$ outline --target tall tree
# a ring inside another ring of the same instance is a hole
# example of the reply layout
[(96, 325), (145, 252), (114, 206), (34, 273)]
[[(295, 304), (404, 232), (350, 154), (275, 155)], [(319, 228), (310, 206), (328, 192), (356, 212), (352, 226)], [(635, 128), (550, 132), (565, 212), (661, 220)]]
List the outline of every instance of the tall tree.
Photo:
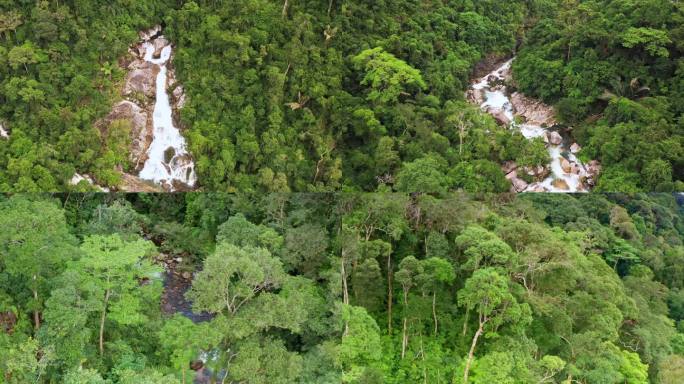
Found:
[(27, 309), (33, 312), (34, 325), (36, 329), (40, 328), (43, 303), (48, 291), (48, 280), (56, 276), (63, 271), (67, 261), (73, 258), (76, 254), (76, 239), (70, 234), (63, 211), (57, 206), (55, 201), (41, 200), (32, 201), (28, 196), (18, 195), (0, 204), (0, 225), (3, 229), (0, 233), (0, 261), (8, 273), (20, 278), (24, 287), (30, 291), (32, 299), (25, 304)]
[(104, 345), (106, 321), (108, 317), (117, 323), (124, 325), (138, 324), (146, 320), (145, 316), (140, 312), (141, 300), (139, 291), (140, 287), (140, 279), (148, 277), (156, 270), (146, 257), (154, 248), (153, 244), (144, 240), (125, 241), (117, 234), (107, 236), (95, 235), (86, 238), (81, 246), (85, 256), (73, 266), (85, 277), (83, 284), (94, 284), (101, 293), (101, 297), (99, 302), (100, 312), (98, 344), (100, 356), (104, 354)]
[(477, 312), (478, 327), (473, 337), (465, 365), (463, 377), (464, 384), (468, 383), (469, 373), (478, 339), (488, 330), (495, 331), (506, 323), (516, 323), (525, 324), (529, 322), (531, 313), (528, 304), (519, 304), (510, 291), (509, 282), (494, 268), (489, 267), (476, 270), (471, 277), (466, 280), (464, 288), (458, 292), (459, 304)]

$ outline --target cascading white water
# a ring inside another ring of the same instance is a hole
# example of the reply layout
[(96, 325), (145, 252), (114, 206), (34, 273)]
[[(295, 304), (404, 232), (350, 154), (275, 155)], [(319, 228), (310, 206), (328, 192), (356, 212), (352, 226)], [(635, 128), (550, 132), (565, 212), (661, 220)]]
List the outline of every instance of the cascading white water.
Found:
[[(473, 91), (480, 92), (482, 102), (480, 104), (481, 109), (491, 114), (504, 115), (499, 119), (509, 120), (511, 129), (517, 129), (528, 139), (546, 136), (552, 131), (539, 125), (523, 123), (519, 124), (515, 122), (516, 112), (503, 82), (510, 76), (510, 70), (513, 58), (485, 76), (472, 86)], [(582, 184), (582, 179), (587, 177), (588, 173), (584, 164), (561, 142), (558, 146), (548, 142), (547, 146), (551, 160), (550, 167), (550, 175), (542, 181), (529, 184), (524, 191), (567, 192), (586, 192), (588, 187)], [(562, 168), (564, 159), (568, 164), (577, 165), (568, 172)], [(492, 86), (492, 80), (498, 84)]]
[(156, 99), (153, 112), (153, 139), (147, 151), (148, 158), (139, 174), (140, 179), (153, 181), (164, 186), (170, 190), (175, 190), (177, 182), (192, 188), (196, 182), (196, 177), (193, 160), (186, 148), (186, 143), (178, 128), (174, 126), (169, 96), (167, 92), (167, 64), (171, 57), (173, 47), (169, 44), (162, 48), (160, 58), (154, 58), (155, 46), (154, 41), (147, 41), (142, 44), (145, 51), (144, 60), (160, 67), (156, 80)]

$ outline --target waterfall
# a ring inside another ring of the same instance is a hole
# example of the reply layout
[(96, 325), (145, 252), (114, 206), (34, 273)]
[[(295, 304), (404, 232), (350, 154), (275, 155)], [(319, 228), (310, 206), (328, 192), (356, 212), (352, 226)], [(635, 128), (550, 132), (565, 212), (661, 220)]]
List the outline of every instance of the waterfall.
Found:
[[(178, 189), (178, 184), (192, 188), (196, 182), (196, 177), (193, 160), (186, 147), (186, 142), (178, 128), (174, 126), (170, 101), (167, 91), (167, 78), (168, 70), (167, 66), (172, 54), (172, 47), (169, 42), (162, 48), (159, 57), (155, 58), (158, 48), (155, 44), (155, 39), (143, 42), (145, 53), (144, 60), (160, 67), (156, 79), (156, 98), (153, 113), (153, 139), (147, 151), (148, 158), (139, 174), (139, 178), (153, 181), (172, 191)], [(155, 38), (164, 41), (162, 35)]]

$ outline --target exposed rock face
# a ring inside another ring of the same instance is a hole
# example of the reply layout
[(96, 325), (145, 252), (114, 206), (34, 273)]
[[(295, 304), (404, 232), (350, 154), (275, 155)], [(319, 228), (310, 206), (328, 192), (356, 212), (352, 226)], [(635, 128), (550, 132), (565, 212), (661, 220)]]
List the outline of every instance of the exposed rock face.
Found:
[(131, 139), (130, 153), (129, 158), (138, 170), (143, 165), (146, 159), (146, 152), (153, 138), (153, 128), (151, 115), (149, 111), (130, 101), (125, 100), (115, 104), (109, 115), (105, 118), (104, 122), (108, 127), (113, 121), (120, 120), (129, 121), (131, 129), (130, 135)]
[(534, 192), (539, 193), (548, 192), (548, 189), (543, 186), (539, 184), (534, 184), (532, 187), (527, 190), (527, 192)]
[(179, 85), (176, 85), (172, 93), (175, 103), (175, 105), (177, 109), (181, 109), (185, 106), (186, 102), (186, 98), (184, 90), (182, 86), (178, 84)]
[(162, 29), (161, 25), (157, 25), (147, 30), (141, 31), (139, 32), (139, 36), (142, 41), (146, 41), (151, 39), (161, 33)]
[(586, 168), (587, 172), (594, 183), (597, 179), (599, 174), (601, 171), (601, 167), (600, 163), (596, 160), (592, 160), (587, 164)]
[(478, 90), (470, 89), (466, 92), (466, 99), (471, 102), (475, 104), (480, 105), (484, 102), (484, 98), (482, 92)]
[(517, 193), (525, 191), (528, 187), (528, 183), (522, 179), (517, 177), (517, 175), (515, 171), (514, 171), (510, 174), (506, 176), (511, 182), (512, 184), (512, 191)]
[(517, 169), (518, 167), (518, 165), (513, 161), (505, 161), (502, 165), (501, 167), (502, 171), (506, 174), (508, 174)]
[(149, 181), (143, 180), (136, 176), (126, 173), (122, 173), (122, 182), (120, 186), (119, 185), (119, 190), (125, 192), (133, 192), (154, 193), (163, 192), (163, 189), (159, 186)]
[(504, 126), (506, 127), (510, 125), (511, 121), (506, 115), (504, 111), (501, 109), (497, 108), (493, 108), (486, 111), (491, 114), (499, 125)]
[(123, 93), (126, 96), (132, 96), (136, 94), (141, 94), (151, 99), (154, 99), (155, 93), (156, 77), (159, 71), (159, 67), (153, 64), (137, 59), (132, 62), (129, 66), (130, 71), (126, 77)]
[(527, 123), (544, 127), (550, 127), (557, 124), (553, 107), (545, 104), (543, 102), (532, 99), (518, 92), (514, 92), (510, 97), (510, 100), (517, 115), (524, 117)]
[(161, 57), (162, 49), (166, 46), (170, 44), (170, 43), (166, 38), (162, 37), (157, 37), (153, 42), (154, 51), (153, 56), (154, 59), (157, 59)]

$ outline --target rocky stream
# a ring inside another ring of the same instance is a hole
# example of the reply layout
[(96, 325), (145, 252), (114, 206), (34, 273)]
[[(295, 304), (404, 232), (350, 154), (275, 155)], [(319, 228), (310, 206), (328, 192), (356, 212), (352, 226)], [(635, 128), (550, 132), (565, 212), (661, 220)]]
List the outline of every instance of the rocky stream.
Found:
[[(469, 100), (494, 117), (499, 125), (519, 130), (527, 139), (542, 138), (546, 144), (551, 160), (550, 164), (532, 169), (519, 167), (513, 162), (507, 162), (501, 167), (512, 184), (512, 192), (587, 192), (591, 190), (600, 171), (600, 165), (595, 159), (584, 165), (576, 156), (582, 148), (576, 143), (572, 142), (567, 130), (557, 124), (553, 108), (539, 101), (530, 98), (518, 92), (510, 92), (512, 81), (511, 65), (514, 59), (498, 64), (495, 69), (475, 82), (465, 95)], [(530, 184), (520, 176), (523, 171), (534, 180)]]

